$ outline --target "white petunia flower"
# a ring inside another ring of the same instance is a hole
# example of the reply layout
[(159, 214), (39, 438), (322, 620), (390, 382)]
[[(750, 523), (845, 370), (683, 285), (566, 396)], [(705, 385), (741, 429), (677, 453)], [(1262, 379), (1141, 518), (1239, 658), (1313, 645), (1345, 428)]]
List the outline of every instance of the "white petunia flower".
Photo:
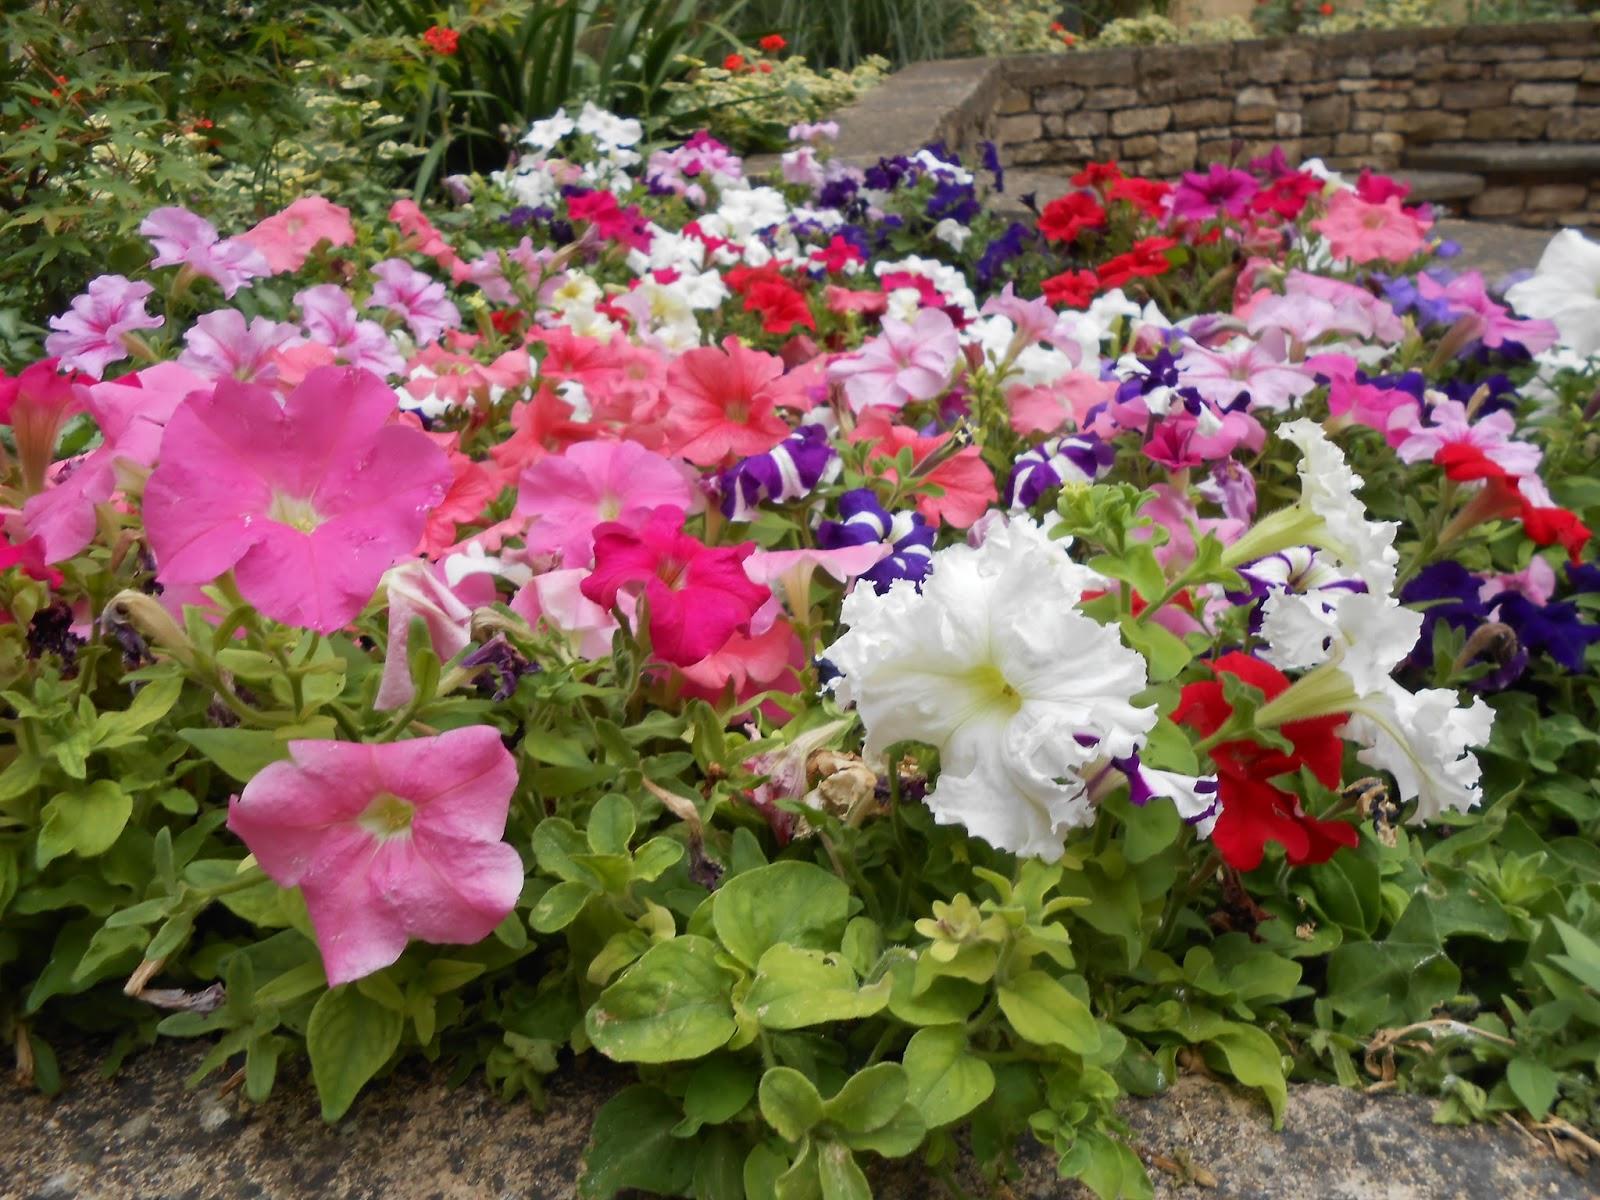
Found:
[(1547, 246), (1533, 275), (1507, 290), (1506, 301), (1523, 317), (1548, 319), (1556, 325), (1563, 345), (1578, 355), (1586, 357), (1600, 353), (1600, 245), (1586, 238), (1575, 229), (1564, 229), (1555, 235)]
[(1140, 748), (1157, 712), (1131, 703), (1146, 684), (1145, 661), (1123, 643), (1120, 632), (1078, 612), (1080, 596), (1098, 577), (1070, 559), (1063, 544), (1049, 539), (1031, 519), (1020, 518), (989, 530), (980, 547), (952, 546), (938, 552), (920, 593), (909, 581), (897, 581), (884, 595), (859, 587), (846, 598), (841, 619), (848, 629), (824, 654), (843, 673), (836, 688), (840, 702), (856, 704), (867, 734), (865, 752), (870, 758), (901, 739), (932, 743), (941, 753), (941, 776), (926, 802), (940, 823), (957, 824), (999, 848), (1053, 860), (1060, 856), (1068, 830), (1092, 823), (1094, 811), (1079, 769), (1100, 758), (1127, 756)]
[(576, 128), (579, 132), (591, 137), (606, 148), (623, 148), (635, 146), (643, 138), (643, 128), (638, 120), (624, 118), (598, 107), (591, 102), (586, 102), (576, 123)]
[(1302, 456), (1298, 469), (1302, 487), (1301, 505), (1322, 520), (1325, 528), (1320, 543), (1340, 560), (1344, 567), (1359, 576), (1374, 595), (1387, 597), (1395, 586), (1399, 555), (1393, 545), (1398, 523), (1369, 521), (1365, 506), (1357, 494), (1364, 481), (1350, 469), (1340, 448), (1328, 439), (1320, 424), (1304, 418), (1281, 425), (1277, 432), (1300, 448)]
[(548, 152), (559, 144), (561, 140), (577, 128), (576, 123), (568, 117), (564, 109), (559, 109), (548, 118), (534, 122), (521, 140), (522, 144), (539, 151)]
[(1327, 664), (1342, 672), (1357, 696), (1367, 696), (1383, 688), (1394, 670), (1414, 648), (1424, 620), (1422, 614), (1387, 598), (1359, 592), (1327, 592), (1313, 596), (1274, 589), (1263, 604), (1261, 634), (1268, 644), (1262, 657), (1281, 670), (1305, 669)]
[(1444, 689), (1425, 689), (1413, 694), (1390, 680), (1381, 692), (1364, 700), (1352, 713), (1341, 734), (1365, 746), (1356, 756), (1367, 765), (1387, 772), (1394, 778), (1402, 800), (1418, 802), (1410, 823), (1418, 823), (1435, 818), (1444, 810), (1465, 812), (1481, 802), (1481, 767), (1469, 747), (1487, 744), (1493, 727), (1494, 711), (1479, 697), (1467, 708), (1457, 708), (1455, 691)]

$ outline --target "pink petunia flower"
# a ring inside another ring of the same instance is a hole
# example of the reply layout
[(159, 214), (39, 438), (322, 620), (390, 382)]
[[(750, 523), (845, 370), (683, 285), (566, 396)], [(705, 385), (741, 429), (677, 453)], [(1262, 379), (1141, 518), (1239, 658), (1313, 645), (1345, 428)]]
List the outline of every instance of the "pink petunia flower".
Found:
[(176, 266), (216, 282), (228, 299), (250, 280), (272, 273), (267, 258), (253, 244), (241, 238), (221, 240), (214, 226), (203, 218), (181, 207), (164, 207), (153, 210), (140, 224), (138, 231), (150, 240), (156, 251), (151, 267)]
[(1502, 593), (1513, 592), (1521, 595), (1534, 604), (1542, 607), (1552, 599), (1557, 589), (1557, 580), (1554, 569), (1544, 557), (1534, 556), (1523, 570), (1509, 573), (1493, 573), (1486, 575), (1478, 593), (1481, 602), (1488, 603)]
[(244, 842), (268, 876), (281, 886), (301, 888), (330, 985), (338, 987), (395, 963), (412, 937), (435, 944), (471, 944), (486, 938), (514, 907), (523, 885), (523, 865), (515, 849), (502, 840), (517, 777), (516, 763), (493, 727), (478, 725), (406, 741), (374, 745), (318, 740), (290, 741), (290, 759), (269, 764), (229, 804), (228, 827)]
[[(512, 597), (509, 607), (536, 629), (543, 627), (565, 637), (575, 653), (581, 658), (598, 659), (609, 655), (618, 625), (611, 612), (592, 601), (580, 589), (589, 574), (588, 567), (549, 570), (535, 577)], [(626, 616), (633, 618), (637, 599), (628, 592), (619, 592), (615, 600)]]
[(949, 316), (940, 309), (925, 309), (909, 324), (886, 316), (882, 321), (882, 333), (857, 352), (834, 361), (827, 370), (830, 381), (842, 384), (852, 409), (858, 413), (875, 406), (898, 409), (913, 401), (931, 400), (945, 390), (961, 352), (959, 336)]
[[(699, 662), (679, 668), (683, 681), (682, 694), (716, 703), (731, 689), (736, 702), (746, 701), (763, 692), (799, 693), (802, 673), (807, 661), (803, 644), (787, 621), (778, 621), (762, 633), (750, 635), (733, 634), (718, 650)], [(778, 705), (768, 703), (762, 708), (773, 720), (786, 720), (790, 713)]]
[(1361, 424), (1383, 433), (1391, 447), (1396, 447), (1409, 436), (1410, 427), (1416, 423), (1419, 404), (1413, 394), (1398, 388), (1384, 388), (1350, 378), (1334, 377), (1329, 386), (1330, 430), (1352, 423)]
[(226, 378), (272, 386), (279, 377), (278, 351), (299, 339), (299, 330), (294, 325), (257, 317), (247, 322), (243, 313), (233, 309), (224, 309), (201, 315), (184, 334), (185, 348), (178, 358), (179, 365), (211, 380)]
[(1287, 411), (1294, 402), (1316, 387), (1316, 381), (1301, 365), (1287, 362), (1282, 333), (1271, 331), (1257, 342), (1247, 340), (1231, 349), (1213, 350), (1194, 344), (1186, 348), (1177, 365), (1184, 386), (1191, 387), (1207, 400), (1219, 406), (1228, 406), (1242, 393), (1249, 393), (1251, 410)]
[(1469, 422), (1466, 407), (1457, 400), (1439, 399), (1427, 409), (1428, 424), (1422, 424), (1415, 409), (1404, 427), (1405, 438), (1397, 445), (1397, 456), (1407, 463), (1433, 462), (1446, 447), (1469, 447), (1512, 477), (1533, 476), (1537, 471), (1543, 455), (1539, 447), (1515, 439), (1516, 425), (1514, 417), (1509, 412), (1496, 412)]
[(751, 635), (762, 635), (781, 618), (783, 607), (777, 596), (780, 588), (792, 615), (803, 623), (810, 623), (812, 581), (818, 568), (842, 584), (848, 584), (893, 551), (892, 543), (884, 541), (829, 548), (807, 548), (777, 551), (755, 550), (744, 562), (745, 573), (754, 582), (773, 589), (773, 594), (751, 620)]
[(281, 404), (274, 393), (256, 385), (221, 380), (214, 392), (191, 395), (175, 412), (162, 439), (159, 464), (146, 485), (142, 509), (162, 581), (205, 584), (231, 568), (242, 595), (268, 618), (328, 633), (349, 623), (369, 600), (384, 572), (417, 545), (428, 509), (441, 502), (451, 478), (445, 454), (421, 431), (389, 422), (397, 407), (394, 393), (377, 377), (354, 368), (317, 368)]
[(1265, 443), (1265, 430), (1255, 418), (1243, 412), (1217, 413), (1207, 410), (1202, 418), (1180, 408), (1168, 414), (1155, 426), (1143, 448), (1145, 456), (1171, 470), (1187, 469), (1230, 456), (1241, 445), (1253, 451), (1259, 451)]
[(58, 358), (65, 369), (81, 371), (97, 380), (102, 377), (107, 366), (128, 356), (127, 335), (162, 326), (165, 318), (146, 313), (144, 303), (153, 290), (149, 283), (131, 281), (122, 276), (106, 274), (91, 280), (85, 293), (74, 298), (67, 313), (51, 317), (48, 323), (53, 332), (44, 339), (46, 352)]
[(1039, 433), (1053, 433), (1067, 426), (1078, 427), (1086, 421), (1091, 410), (1112, 400), (1119, 386), (1115, 380), (1103, 380), (1086, 370), (1073, 370), (1050, 384), (1036, 387), (1013, 386), (1006, 391), (1012, 430), (1024, 436)]
[(123, 483), (119, 473), (132, 468), (150, 468), (156, 461), (165, 425), (179, 404), (193, 391), (207, 389), (211, 383), (178, 364), (160, 362), (134, 374), (82, 388), (82, 396), (103, 437), (102, 445), (64, 468), (50, 487), (28, 498), (23, 509), (23, 524), (41, 542), (47, 562), (60, 562), (77, 554), (89, 544), (97, 531), (96, 506), (112, 499)]
[(466, 271), (466, 265), (413, 200), (403, 199), (394, 202), (388, 213), (389, 219), (399, 226), (406, 239), (406, 248), (430, 258), (438, 265), (451, 272), (454, 279), (456, 271)]
[(411, 702), (416, 694), (409, 663), (411, 622), (418, 618), (424, 623), (429, 643), (441, 662), (446, 664), (469, 645), (472, 609), (457, 596), (433, 565), (413, 559), (391, 569), (383, 579), (388, 613), (386, 650), (383, 671), (373, 706), (378, 711), (396, 710)]
[(1247, 172), (1232, 168), (1220, 163), (1212, 163), (1207, 173), (1185, 172), (1170, 197), (1170, 215), (1174, 221), (1206, 221), (1225, 215), (1239, 220), (1245, 217), (1259, 188), (1257, 180)]
[(735, 632), (747, 633), (753, 616), (770, 595), (770, 588), (751, 582), (741, 565), (754, 549), (754, 542), (732, 547), (710, 547), (682, 531), (684, 512), (679, 508), (663, 507), (654, 509), (639, 528), (610, 521), (594, 529), (595, 567), (580, 587), (584, 596), (609, 611), (625, 589), (642, 593), (648, 604), (650, 642), (656, 658), (685, 667), (717, 651)]
[(444, 285), (412, 267), (402, 259), (390, 258), (376, 264), (370, 269), (377, 280), (368, 301), (368, 306), (383, 308), (403, 317), (419, 346), (436, 341), (446, 329), (459, 327), (461, 323), (460, 311), (447, 297)]
[(670, 364), (664, 390), (669, 405), (666, 450), (701, 466), (714, 465), (732, 457), (743, 457), (763, 453), (788, 436), (792, 430), (774, 410), (779, 405), (801, 408), (809, 406), (800, 381), (785, 375), (781, 357), (746, 349), (736, 337), (729, 336), (721, 348), (709, 347), (688, 351)]
[(1431, 222), (1403, 208), (1400, 198), (1392, 195), (1380, 203), (1370, 203), (1351, 191), (1337, 191), (1328, 202), (1326, 214), (1310, 226), (1325, 236), (1334, 255), (1361, 264), (1379, 261), (1398, 263), (1407, 260), (1423, 249)]
[(1560, 335), (1553, 321), (1513, 317), (1509, 310), (1489, 299), (1481, 272), (1468, 271), (1443, 284), (1425, 273), (1417, 276), (1416, 284), (1419, 295), (1426, 301), (1445, 301), (1457, 318), (1469, 315), (1475, 319), (1478, 340), (1490, 348), (1498, 348), (1508, 341), (1521, 345), (1532, 354), (1539, 354), (1555, 345)]
[(560, 454), (546, 457), (524, 471), (518, 487), (517, 514), (534, 518), (525, 539), (529, 555), (552, 553), (567, 567), (587, 566), (593, 556), (593, 530), (606, 520), (634, 524), (646, 518), (650, 511), (665, 505), (691, 512), (702, 502), (684, 467), (631, 442), (589, 441), (571, 445)]
[(79, 383), (88, 382), (85, 377), (60, 373), (57, 359), (45, 359), (30, 365), (13, 378), (0, 373), (0, 424), (10, 425), (13, 441), (22, 470), (22, 483), (25, 494), (31, 495), (43, 489), (60, 434), (70, 419), (84, 409), (84, 399)]
[(322, 196), (311, 195), (298, 198), (278, 213), (266, 218), (238, 237), (259, 251), (267, 262), (270, 273), (275, 275), (299, 270), (314, 249), (325, 242), (332, 247), (352, 246), (356, 240), (348, 209), (332, 203)]
[(404, 369), (404, 360), (378, 322), (359, 319), (353, 301), (343, 289), (333, 284), (324, 284), (305, 289), (295, 295), (295, 302), (301, 308), (304, 327), (311, 341), (328, 347), (347, 365), (387, 376), (398, 374)]

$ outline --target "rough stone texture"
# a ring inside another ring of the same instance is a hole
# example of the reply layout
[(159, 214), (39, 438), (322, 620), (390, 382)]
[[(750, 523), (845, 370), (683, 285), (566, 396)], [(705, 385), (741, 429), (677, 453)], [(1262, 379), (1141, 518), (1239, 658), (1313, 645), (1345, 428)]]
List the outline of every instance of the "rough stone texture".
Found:
[[(1593, 194), (1600, 189), (1600, 22), (1575, 20), (1508, 25), (1363, 31), (1326, 37), (1286, 37), (1217, 45), (1183, 45), (919, 64), (906, 69), (838, 115), (843, 129), (837, 153), (858, 165), (938, 139), (957, 150), (970, 150), (987, 137), (998, 141), (1006, 165), (1079, 167), (1093, 159), (1117, 159), (1128, 169), (1170, 176), (1240, 151), (1254, 155), (1279, 140), (1288, 153), (1322, 156), (1339, 169), (1411, 167), (1481, 174), (1496, 197), (1479, 201), (1480, 210), (1533, 226), (1549, 225), (1558, 215), (1600, 212), (1568, 191), (1552, 200), (1540, 187), (1581, 183)], [(1436, 144), (1491, 147), (1494, 159), (1458, 167), (1420, 158)], [(1162, 141), (1170, 133), (1196, 134), (1194, 154), (1183, 142)], [(1551, 165), (1576, 149), (1585, 160), (1578, 167)], [(1521, 188), (1525, 207), (1509, 210), (1514, 188)], [(1540, 152), (1545, 158), (1518, 156), (1521, 148)]]
[[(629, 1074), (602, 1063), (567, 1069), (552, 1081), (546, 1113), (496, 1100), (478, 1080), (450, 1091), (431, 1073), (410, 1070), (381, 1082), (335, 1127), (324, 1126), (305, 1080), (288, 1077), (270, 1102), (256, 1107), (212, 1083), (192, 1092), (182, 1083), (206, 1047), (165, 1045), (136, 1059), (108, 1084), (84, 1069), (65, 1098), (53, 1102), (6, 1087), (0, 1095), (0, 1200), (570, 1200), (593, 1115)], [(1430, 1101), (1312, 1086), (1292, 1088), (1285, 1130), (1275, 1135), (1258, 1100), (1200, 1076), (1185, 1076), (1165, 1095), (1125, 1106), (1135, 1145), (1153, 1166), (1159, 1200), (1311, 1200), (1580, 1200), (1594, 1195), (1600, 1173), (1581, 1178), (1540, 1150), (1532, 1137), (1500, 1127), (1452, 1128), (1432, 1126)], [(1018, 1200), (1087, 1200), (1087, 1191), (1056, 1179), (1052, 1156), (1030, 1141), (1021, 1152), (1022, 1177), (1009, 1188)], [(882, 1200), (923, 1200), (933, 1188), (914, 1163), (873, 1166)], [(1168, 1173), (1186, 1162), (1215, 1176), (1216, 1187), (1199, 1192)], [(969, 1162), (962, 1173), (977, 1182)]]

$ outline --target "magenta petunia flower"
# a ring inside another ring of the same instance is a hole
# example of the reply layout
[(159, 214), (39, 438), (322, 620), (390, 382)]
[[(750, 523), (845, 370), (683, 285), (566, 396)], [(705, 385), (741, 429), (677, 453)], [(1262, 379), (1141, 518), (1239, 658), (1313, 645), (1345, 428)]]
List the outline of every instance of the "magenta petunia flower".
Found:
[(377, 322), (358, 318), (356, 307), (347, 293), (336, 284), (321, 284), (296, 293), (295, 302), (301, 308), (304, 328), (312, 341), (329, 347), (348, 365), (388, 376), (403, 373), (406, 362)]
[(257, 249), (266, 260), (272, 274), (299, 270), (312, 251), (324, 241), (335, 247), (354, 245), (355, 235), (348, 209), (332, 203), (322, 196), (312, 195), (298, 198), (281, 211), (263, 220), (238, 237)]
[(587, 566), (593, 555), (593, 530), (606, 520), (633, 523), (661, 505), (692, 511), (699, 496), (683, 466), (630, 441), (591, 441), (574, 444), (558, 455), (547, 456), (524, 471), (518, 488), (517, 515), (533, 517), (525, 542), (530, 554), (556, 553), (565, 567)]
[(84, 408), (84, 377), (60, 372), (57, 359), (45, 359), (30, 365), (13, 377), (0, 373), (0, 424), (10, 426), (13, 443), (22, 472), (23, 492), (29, 496), (43, 489), (58, 440), (68, 421)]
[(1259, 190), (1258, 181), (1249, 173), (1214, 162), (1206, 173), (1186, 172), (1172, 194), (1170, 213), (1173, 220), (1206, 221), (1225, 214), (1235, 219), (1242, 219), (1249, 211), (1251, 201)]
[(49, 323), (52, 332), (45, 340), (46, 351), (59, 359), (63, 368), (82, 371), (96, 379), (101, 378), (107, 366), (124, 358), (130, 353), (124, 337), (140, 330), (157, 328), (164, 324), (164, 318), (146, 313), (144, 303), (153, 290), (149, 283), (131, 281), (122, 276), (106, 274), (91, 280), (85, 293), (74, 298), (67, 313), (51, 317)]
[(510, 913), (520, 894), (525, 872), (517, 851), (502, 840), (518, 771), (495, 728), (479, 725), (407, 741), (376, 745), (320, 740), (290, 741), (290, 759), (269, 764), (229, 804), (228, 827), (244, 842), (268, 876), (281, 886), (301, 888), (330, 986), (351, 982), (396, 962), (412, 937), (429, 943), (470, 944), (484, 939)]
[(684, 511), (665, 506), (653, 510), (639, 528), (611, 521), (594, 529), (595, 569), (581, 584), (582, 595), (609, 611), (624, 590), (642, 592), (648, 603), (651, 646), (657, 658), (682, 666), (691, 665), (718, 650), (735, 632), (748, 633), (751, 619), (771, 594), (770, 588), (750, 581), (742, 565), (756, 547), (752, 541), (733, 547), (710, 547), (683, 532)]
[(368, 302), (368, 307), (384, 308), (403, 317), (419, 346), (436, 341), (446, 329), (459, 327), (461, 323), (460, 311), (447, 297), (444, 285), (412, 267), (402, 259), (394, 258), (376, 263), (371, 269), (377, 279)]
[(232, 309), (223, 309), (201, 315), (184, 334), (185, 349), (178, 357), (178, 363), (199, 375), (213, 380), (226, 378), (269, 385), (275, 382), (279, 373), (276, 352), (299, 339), (299, 331), (294, 325), (257, 317), (247, 322), (244, 314)]
[(163, 583), (206, 584), (231, 568), (244, 597), (268, 618), (328, 633), (349, 623), (369, 600), (384, 572), (418, 545), (428, 510), (442, 502), (452, 478), (445, 452), (419, 430), (392, 422), (397, 396), (374, 375), (354, 368), (322, 367), (311, 371), (281, 404), (272, 390), (223, 379), (213, 392), (190, 395), (168, 422), (157, 467), (146, 485), (143, 504), (146, 527)]
[(253, 244), (241, 238), (221, 240), (214, 226), (203, 218), (181, 207), (164, 207), (153, 210), (141, 223), (138, 231), (150, 240), (156, 251), (151, 267), (178, 266), (217, 283), (226, 298), (230, 298), (251, 279), (272, 274), (267, 258)]

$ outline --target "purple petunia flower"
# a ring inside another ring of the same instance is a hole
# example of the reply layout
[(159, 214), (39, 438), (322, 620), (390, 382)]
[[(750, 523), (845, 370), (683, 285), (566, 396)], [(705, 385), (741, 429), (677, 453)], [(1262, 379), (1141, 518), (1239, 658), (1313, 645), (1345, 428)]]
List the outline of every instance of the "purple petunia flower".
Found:
[(1030, 508), (1047, 492), (1066, 483), (1092, 483), (1110, 470), (1115, 460), (1115, 449), (1091, 433), (1053, 438), (1021, 454), (1015, 461), (1006, 492), (1008, 506), (1013, 510)]
[(838, 506), (841, 519), (837, 521), (822, 521), (817, 528), (817, 544), (822, 549), (834, 549), (877, 542), (889, 542), (892, 552), (859, 577), (871, 583), (878, 594), (884, 594), (896, 579), (907, 579), (918, 585), (929, 575), (935, 531), (917, 511), (904, 511), (891, 515), (880, 505), (870, 488), (850, 490), (839, 497)]
[(756, 514), (757, 506), (764, 500), (786, 503), (802, 499), (811, 492), (837, 462), (837, 456), (822, 426), (808, 423), (768, 452), (745, 458), (723, 473), (720, 480), (721, 509), (730, 520), (751, 521)]

